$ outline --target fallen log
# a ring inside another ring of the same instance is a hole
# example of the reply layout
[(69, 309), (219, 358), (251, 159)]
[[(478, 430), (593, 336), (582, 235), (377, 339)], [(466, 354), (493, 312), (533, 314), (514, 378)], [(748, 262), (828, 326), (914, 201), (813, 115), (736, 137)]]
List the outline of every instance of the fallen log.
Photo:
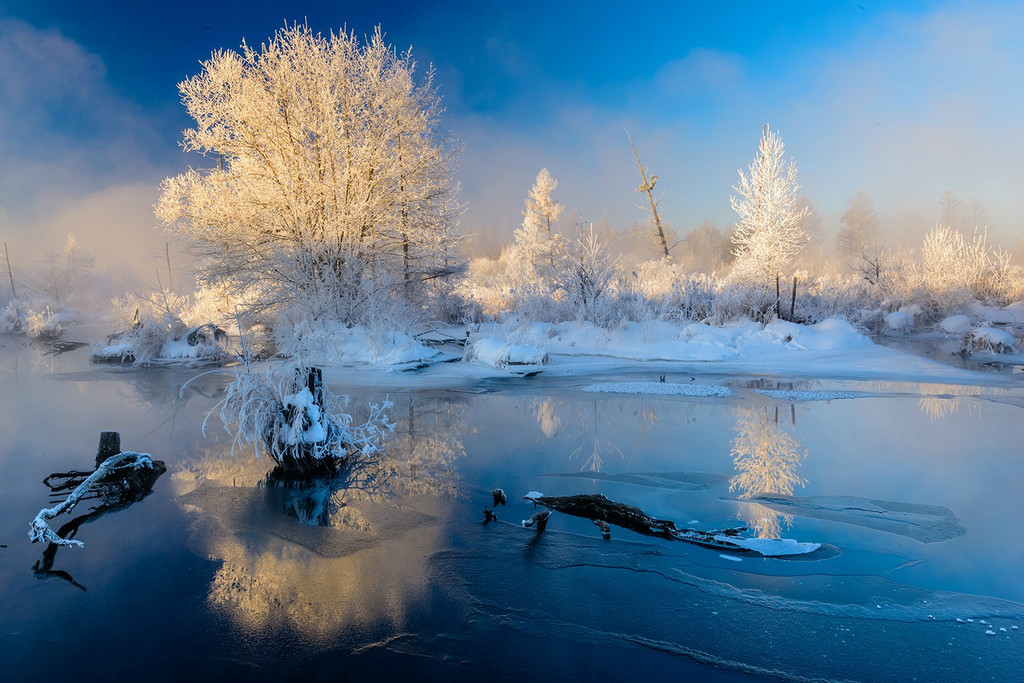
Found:
[(711, 548), (739, 551), (749, 550), (729, 539), (736, 537), (737, 541), (741, 532), (747, 531), (746, 526), (712, 531), (705, 531), (688, 528), (681, 528), (669, 520), (656, 519), (636, 507), (614, 501), (600, 494), (582, 494), (580, 495), (558, 497), (550, 496), (528, 496), (529, 500), (555, 511), (587, 519), (594, 520), (616, 525), (644, 535), (654, 536), (691, 543)]
[[(740, 536), (748, 527), (739, 527), (709, 531), (678, 527), (673, 521), (654, 518), (636, 507), (613, 501), (600, 494), (588, 494), (560, 497), (549, 497), (537, 492), (530, 492), (524, 498), (555, 511), (592, 520), (596, 523), (603, 522), (620, 526), (641, 534), (685, 542), (715, 549), (739, 552), (752, 552), (765, 557), (778, 557), (811, 553), (821, 548), (821, 543), (800, 542), (790, 539), (745, 538)], [(607, 537), (604, 527), (601, 534)]]

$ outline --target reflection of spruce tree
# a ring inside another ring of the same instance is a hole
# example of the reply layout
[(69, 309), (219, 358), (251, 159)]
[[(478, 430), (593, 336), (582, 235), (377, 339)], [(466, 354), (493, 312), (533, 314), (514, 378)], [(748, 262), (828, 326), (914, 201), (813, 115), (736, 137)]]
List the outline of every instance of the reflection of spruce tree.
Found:
[[(553, 438), (559, 434), (565, 425), (571, 426), (573, 433), (570, 438), (579, 441), (579, 445), (570, 453), (570, 459), (582, 458), (580, 470), (598, 472), (602, 470), (606, 456), (613, 455), (625, 460), (624, 452), (610, 439), (599, 435), (599, 425), (610, 423), (611, 411), (613, 407), (622, 413), (622, 401), (609, 401), (603, 400), (563, 402), (550, 398), (543, 399), (533, 398), (530, 404), (530, 409), (545, 438)], [(647, 426), (659, 421), (654, 409), (642, 403), (632, 414), (641, 420), (629, 460), (631, 464)]]
[[(791, 495), (797, 486), (803, 486), (805, 481), (797, 475), (798, 468), (807, 455), (806, 451), (795, 438), (778, 427), (778, 412), (776, 408), (774, 421), (766, 409), (741, 410), (735, 428), (737, 435), (732, 442), (731, 456), (738, 473), (730, 481), (730, 491), (741, 491), (740, 498), (748, 498), (761, 493), (777, 493)], [(783, 522), (789, 527), (791, 517), (773, 511), (761, 505), (746, 505), (744, 509), (748, 525), (756, 529), (760, 538), (779, 538)]]

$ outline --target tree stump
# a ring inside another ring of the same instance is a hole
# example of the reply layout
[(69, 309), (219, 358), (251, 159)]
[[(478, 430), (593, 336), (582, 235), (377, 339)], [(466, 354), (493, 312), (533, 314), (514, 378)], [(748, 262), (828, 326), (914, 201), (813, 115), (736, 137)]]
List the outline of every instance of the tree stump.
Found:
[(96, 457), (96, 465), (97, 467), (108, 458), (121, 452), (121, 441), (119, 432), (115, 431), (100, 431), (99, 442)]

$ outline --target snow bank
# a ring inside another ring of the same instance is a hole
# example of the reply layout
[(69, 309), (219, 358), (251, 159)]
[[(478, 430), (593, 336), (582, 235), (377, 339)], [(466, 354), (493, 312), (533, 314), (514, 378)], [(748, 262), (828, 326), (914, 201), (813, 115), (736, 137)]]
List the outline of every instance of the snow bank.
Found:
[(969, 311), (976, 319), (981, 319), (990, 321), (997, 324), (1024, 324), (1024, 302), (1017, 302), (1001, 308), (999, 307), (989, 306), (976, 301), (971, 304)]
[(846, 321), (830, 319), (808, 326), (782, 321), (775, 321), (764, 326), (746, 319), (718, 327), (695, 323), (679, 326), (662, 321), (646, 324), (626, 322), (614, 329), (606, 330), (585, 322), (523, 324), (513, 321), (482, 326), (467, 352), (467, 357), (501, 368), (510, 347), (523, 346), (524, 361), (536, 363), (543, 353), (553, 356), (614, 358), (637, 361), (722, 361), (794, 350), (841, 350), (873, 344)]
[(301, 358), (306, 365), (362, 365), (393, 366), (429, 360), (438, 356), (440, 352), (421, 343), (407, 334), (396, 332), (375, 332), (359, 326), (349, 328), (341, 323), (327, 324), (320, 320), (315, 328), (308, 326), (296, 326), (293, 337), (277, 339), (279, 353), (294, 358)]

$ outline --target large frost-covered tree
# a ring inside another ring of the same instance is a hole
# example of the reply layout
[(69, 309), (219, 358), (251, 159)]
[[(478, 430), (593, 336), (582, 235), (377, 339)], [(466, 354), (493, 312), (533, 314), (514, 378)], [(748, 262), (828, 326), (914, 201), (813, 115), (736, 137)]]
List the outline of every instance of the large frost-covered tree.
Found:
[(739, 170), (740, 181), (734, 188), (739, 195), (730, 197), (731, 206), (740, 218), (733, 235), (736, 271), (758, 278), (768, 285), (793, 259), (808, 239), (801, 222), (808, 210), (797, 207), (797, 171), (795, 163), (783, 160), (784, 144), (777, 132), (770, 131), (767, 124), (764, 128), (758, 152), (749, 168), (749, 174)]
[(414, 283), (453, 273), (455, 190), (450, 156), (436, 128), (441, 104), (429, 71), (417, 81), (412, 57), (386, 44), (379, 29), (362, 43), (351, 33), (316, 35), (305, 25), (282, 28), (258, 50), (243, 43), (240, 52), (218, 51), (202, 64), (202, 72), (179, 85), (183, 103), (197, 126), (184, 132), (183, 147), (211, 159), (213, 168), (191, 171), (164, 181), (156, 211), (159, 220), (189, 240), (206, 257), (198, 264), (204, 279), (242, 295), (256, 313), (295, 307), (311, 319), (326, 317), (357, 323), (365, 302), (391, 298), (412, 299), (425, 289)]

